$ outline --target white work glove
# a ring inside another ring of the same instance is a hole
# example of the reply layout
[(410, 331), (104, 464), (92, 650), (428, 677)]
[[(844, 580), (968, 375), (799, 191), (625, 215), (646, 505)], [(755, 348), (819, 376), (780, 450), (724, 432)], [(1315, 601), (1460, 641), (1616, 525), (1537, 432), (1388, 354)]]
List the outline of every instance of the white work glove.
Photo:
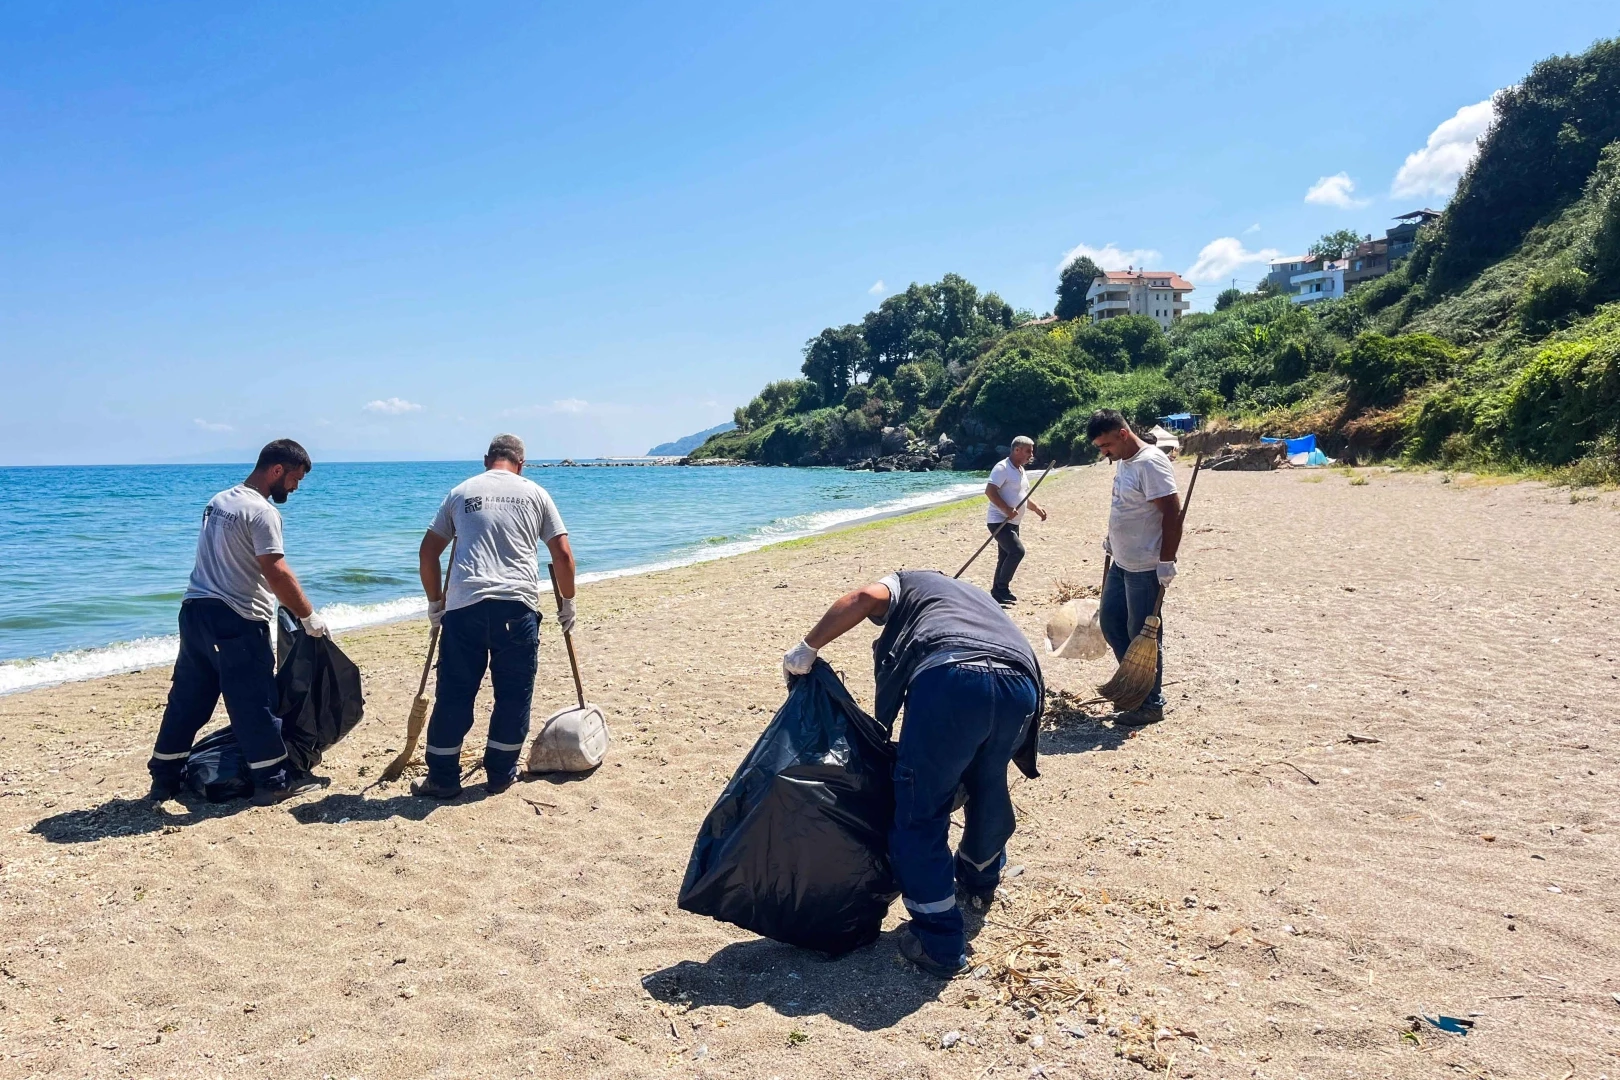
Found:
[(574, 599), (558, 597), (557, 601), (558, 611), (558, 619), (563, 632), (570, 636), (575, 624), (576, 612)]
[(436, 629), (441, 627), (442, 619), (446, 609), (446, 601), (442, 599), (438, 601), (428, 601), (428, 617), (431, 626)]
[(1175, 560), (1157, 562), (1157, 576), (1160, 587), (1167, 587), (1176, 576), (1177, 570)]
[(301, 619), (300, 622), (303, 629), (307, 634), (313, 637), (326, 637), (329, 632), (326, 622), (317, 612), (312, 611), (310, 615)]
[(1106, 534), (1101, 544), (1107, 556), (1111, 557), (1113, 553), (1110, 539)]
[(791, 683), (791, 676), (801, 676), (809, 673), (813, 667), (819, 651), (808, 645), (806, 641), (802, 641), (784, 654), (782, 662), (784, 681)]

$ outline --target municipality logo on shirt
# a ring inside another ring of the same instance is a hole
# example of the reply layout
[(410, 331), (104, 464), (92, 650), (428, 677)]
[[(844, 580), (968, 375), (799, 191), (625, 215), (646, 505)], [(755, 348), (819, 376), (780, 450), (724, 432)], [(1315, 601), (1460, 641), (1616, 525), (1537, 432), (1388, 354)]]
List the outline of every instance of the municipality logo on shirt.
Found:
[(483, 497), (468, 497), (464, 499), (464, 513), (473, 513), (482, 511), (483, 501)]

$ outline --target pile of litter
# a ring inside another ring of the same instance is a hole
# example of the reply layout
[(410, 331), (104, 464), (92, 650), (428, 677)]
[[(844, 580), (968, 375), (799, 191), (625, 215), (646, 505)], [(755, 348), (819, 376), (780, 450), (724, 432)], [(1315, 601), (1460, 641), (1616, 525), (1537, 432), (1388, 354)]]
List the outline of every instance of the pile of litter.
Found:
[(964, 1005), (988, 1009), (1008, 1008), (1028, 1018), (1043, 1016), (1052, 1021), (1071, 1013), (1080, 1018), (1083, 1028), (1059, 1028), (1077, 1039), (1093, 1034), (1113, 1039), (1116, 1053), (1149, 1069), (1164, 1070), (1170, 1063), (1169, 1045), (1176, 1039), (1198, 1040), (1195, 1033), (1166, 1023), (1154, 1012), (1143, 1009), (1123, 975), (1111, 968), (1084, 970), (1083, 943), (1104, 929), (1097, 910), (1118, 903), (1157, 916), (1171, 910), (1164, 900), (1112, 898), (1105, 889), (1086, 890), (1063, 884), (1020, 885), (1004, 884), (974, 943), (977, 979), (968, 980)]

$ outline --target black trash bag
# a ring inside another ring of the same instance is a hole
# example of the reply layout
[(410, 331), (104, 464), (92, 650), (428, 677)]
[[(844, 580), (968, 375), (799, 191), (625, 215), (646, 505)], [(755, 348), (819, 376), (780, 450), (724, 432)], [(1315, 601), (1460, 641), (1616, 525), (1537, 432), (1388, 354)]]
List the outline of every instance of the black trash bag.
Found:
[(678, 906), (799, 947), (840, 954), (874, 941), (898, 891), (888, 859), (887, 836), (892, 822), (894, 749), (882, 727), (858, 706), (826, 662), (818, 660), (809, 675), (794, 679), (787, 698), (710, 811), (697, 838), (678, 898)]
[(246, 760), (238, 745), (233, 732), (228, 727), (216, 731), (200, 740), (191, 749), (185, 767), (185, 781), (190, 788), (211, 803), (221, 803), (251, 795), (253, 786)]
[[(363, 717), (363, 693), (358, 669), (329, 637), (310, 637), (285, 609), (278, 610), (281, 628), (277, 643), (278, 724), (288, 755), (288, 768), (307, 772), (320, 762), (323, 752), (346, 736)], [(210, 734), (192, 747), (184, 775), (189, 788), (213, 803), (251, 795), (253, 788), (250, 771), (230, 727)]]
[(283, 633), (279, 637), (289, 644), (277, 671), (278, 713), (290, 768), (307, 772), (319, 763), (323, 752), (346, 736), (362, 720), (364, 700), (359, 669), (328, 636), (315, 637), (308, 635), (286, 609), (280, 609)]

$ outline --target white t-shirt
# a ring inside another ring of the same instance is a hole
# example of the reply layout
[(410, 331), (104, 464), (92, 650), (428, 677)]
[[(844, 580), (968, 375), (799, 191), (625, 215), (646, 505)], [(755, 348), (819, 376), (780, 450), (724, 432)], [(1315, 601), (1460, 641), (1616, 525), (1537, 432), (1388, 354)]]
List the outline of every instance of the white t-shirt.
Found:
[(446, 592), (447, 610), (455, 610), (489, 599), (521, 601), (538, 612), (540, 595), (537, 556), (541, 545), (568, 531), (552, 499), (543, 488), (518, 474), (493, 468), (453, 488), (429, 528), (439, 536), (455, 541), (455, 555)]
[(1175, 493), (1177, 488), (1173, 467), (1165, 453), (1149, 443), (1130, 458), (1117, 463), (1112, 492), (1109, 533), (1114, 563), (1124, 570), (1136, 572), (1157, 569), (1163, 536), (1163, 515), (1153, 500)]
[(206, 506), (197, 544), (196, 559), (183, 599), (212, 598), (222, 600), (243, 618), (270, 623), (274, 620), (277, 602), (264, 577), (256, 556), (284, 553), (281, 515), (267, 498), (252, 488), (241, 484), (215, 495)]
[[(1027, 475), (1024, 469), (1014, 465), (1009, 458), (999, 461), (990, 472), (988, 484), (996, 487), (1001, 498), (1010, 507), (1019, 507), (1018, 512), (1010, 518), (1012, 524), (1020, 524), (1027, 511), (1027, 504), (1019, 506), (1029, 490)], [(992, 502), (987, 509), (987, 522), (993, 525), (1009, 519), (1007, 515)]]

